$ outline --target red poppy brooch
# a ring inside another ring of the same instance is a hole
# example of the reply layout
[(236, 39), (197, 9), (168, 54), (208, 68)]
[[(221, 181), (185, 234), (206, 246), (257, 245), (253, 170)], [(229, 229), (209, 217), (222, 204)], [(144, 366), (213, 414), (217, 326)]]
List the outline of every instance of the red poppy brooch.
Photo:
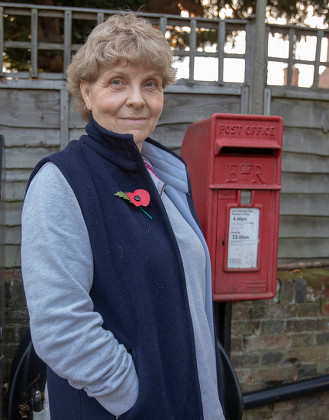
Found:
[(127, 192), (127, 193), (120, 191), (114, 194), (114, 195), (129, 201), (129, 202), (137, 207), (139, 207), (146, 215), (152, 219), (152, 217), (141, 207), (145, 207), (149, 205), (150, 201), (150, 195), (146, 190), (142, 189), (138, 189), (133, 192)]

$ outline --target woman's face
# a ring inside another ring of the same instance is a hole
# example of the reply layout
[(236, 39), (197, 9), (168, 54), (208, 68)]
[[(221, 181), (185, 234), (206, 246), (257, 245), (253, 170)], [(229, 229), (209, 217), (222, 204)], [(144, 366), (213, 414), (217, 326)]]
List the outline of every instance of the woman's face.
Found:
[(163, 108), (163, 100), (162, 77), (157, 71), (146, 68), (141, 65), (130, 64), (122, 60), (116, 65), (112, 67), (103, 67), (100, 72), (98, 79), (93, 83), (81, 82), (81, 92), (86, 105), (91, 112), (94, 119), (104, 128), (110, 131), (122, 134), (132, 134), (135, 142), (140, 151), (143, 142), (153, 131)]

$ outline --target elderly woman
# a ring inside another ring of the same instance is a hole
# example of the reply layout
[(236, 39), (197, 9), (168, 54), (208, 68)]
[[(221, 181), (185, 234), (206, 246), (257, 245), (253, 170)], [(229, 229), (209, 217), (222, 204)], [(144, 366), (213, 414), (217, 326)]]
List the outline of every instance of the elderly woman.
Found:
[(68, 87), (83, 118), (87, 121), (86, 134), (60, 152), (43, 159), (35, 168), (29, 182), (22, 217), (22, 270), (29, 311), (32, 337), (36, 351), (48, 366), (47, 378), (52, 420), (98, 420), (120, 418), (128, 420), (218, 420), (223, 418), (217, 382), (209, 255), (195, 216), (187, 171), (183, 160), (150, 138), (163, 108), (163, 88), (174, 81), (171, 50), (164, 36), (149, 23), (129, 13), (112, 17), (95, 28), (68, 68)]

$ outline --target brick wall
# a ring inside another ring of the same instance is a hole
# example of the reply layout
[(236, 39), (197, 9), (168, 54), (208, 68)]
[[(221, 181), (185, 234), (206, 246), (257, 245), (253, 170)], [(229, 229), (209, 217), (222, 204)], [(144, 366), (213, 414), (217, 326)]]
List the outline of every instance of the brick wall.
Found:
[(21, 274), (20, 269), (12, 269), (6, 270), (5, 279), (5, 301), (6, 305), (5, 310), (4, 348), (4, 375), (5, 381), (9, 379), (11, 361), (15, 353), (18, 344), (25, 332), (28, 326), (28, 315), (23, 287), (22, 286)]
[[(320, 375), (329, 374), (329, 268), (286, 271), (278, 272), (278, 289), (276, 297), (272, 300), (234, 303), (232, 310), (232, 346), (231, 359), (239, 378), (243, 392), (248, 392), (305, 379)], [(245, 411), (244, 420), (283, 419), (305, 419), (327, 420), (329, 416), (329, 392), (324, 392), (294, 401), (284, 402), (268, 407)]]
[[(273, 300), (233, 303), (232, 314), (232, 343), (231, 359), (238, 375), (243, 392), (248, 392), (329, 373), (329, 268), (278, 272), (278, 292)], [(327, 420), (329, 409), (329, 392), (324, 392), (292, 401), (279, 403), (269, 406), (246, 411), (243, 420), (291, 420)], [(28, 323), (26, 307), (19, 270), (8, 270), (6, 274), (6, 320), (4, 353), (5, 357), (5, 377), (9, 374), (10, 362), (20, 338), (24, 332)]]

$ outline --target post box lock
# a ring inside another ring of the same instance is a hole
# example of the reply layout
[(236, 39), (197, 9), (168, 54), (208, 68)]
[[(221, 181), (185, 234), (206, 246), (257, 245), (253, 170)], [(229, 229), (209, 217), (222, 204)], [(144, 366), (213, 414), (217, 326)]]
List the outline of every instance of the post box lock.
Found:
[(213, 114), (210, 118), (191, 124), (187, 131), (182, 145), (181, 154), (187, 164), (190, 174), (196, 210), (208, 245), (212, 262), (212, 271), (214, 299), (218, 301), (248, 300), (270, 298), (275, 295), (279, 220), (281, 177), (282, 129), (282, 118), (274, 116), (268, 116), (221, 114)]

